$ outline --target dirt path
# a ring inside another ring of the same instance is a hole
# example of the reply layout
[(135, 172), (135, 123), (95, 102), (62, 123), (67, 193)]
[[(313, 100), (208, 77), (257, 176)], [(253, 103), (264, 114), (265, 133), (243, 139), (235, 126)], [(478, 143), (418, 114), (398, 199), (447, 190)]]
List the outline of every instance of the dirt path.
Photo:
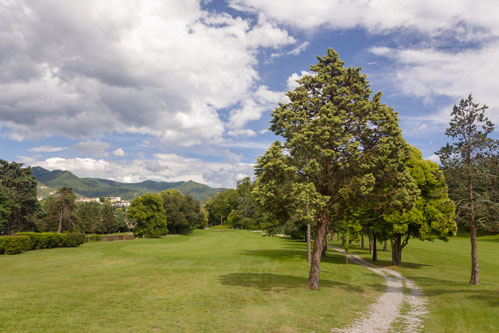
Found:
[[(349, 327), (345, 329), (334, 329), (333, 332), (347, 332), (351, 333), (364, 332), (417, 332), (422, 330), (423, 326), (423, 317), (427, 313), (426, 306), (426, 301), (420, 288), (418, 288), (414, 282), (404, 277), (398, 272), (388, 269), (376, 266), (362, 259), (356, 255), (348, 254), (349, 260), (357, 264), (364, 266), (376, 274), (384, 277), (387, 287), (385, 293), (371, 306), (367, 315), (357, 320)], [(333, 246), (328, 247), (346, 255), (343, 249)]]

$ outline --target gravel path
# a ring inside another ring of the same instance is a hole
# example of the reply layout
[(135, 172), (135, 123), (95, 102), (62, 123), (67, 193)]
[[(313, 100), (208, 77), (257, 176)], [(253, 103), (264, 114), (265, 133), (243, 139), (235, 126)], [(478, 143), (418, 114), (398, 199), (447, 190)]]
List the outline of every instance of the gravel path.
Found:
[[(387, 287), (385, 293), (371, 306), (367, 315), (357, 320), (349, 327), (345, 329), (333, 329), (332, 332), (346, 332), (350, 333), (365, 332), (418, 332), (422, 330), (423, 326), (423, 318), (427, 312), (426, 307), (426, 301), (421, 290), (413, 281), (403, 277), (400, 273), (392, 270), (376, 266), (362, 259), (356, 255), (350, 254), (346, 255), (344, 249), (333, 246), (329, 247), (348, 256), (349, 260), (357, 264), (364, 266), (376, 274), (384, 277)], [(395, 323), (395, 327), (391, 326)]]

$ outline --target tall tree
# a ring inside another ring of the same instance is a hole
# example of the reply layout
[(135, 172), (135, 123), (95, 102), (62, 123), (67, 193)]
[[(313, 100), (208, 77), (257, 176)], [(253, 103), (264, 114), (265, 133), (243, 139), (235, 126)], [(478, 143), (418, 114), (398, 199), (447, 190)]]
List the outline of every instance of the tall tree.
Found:
[(56, 192), (55, 197), (58, 219), (57, 233), (61, 233), (64, 221), (68, 222), (71, 218), (71, 216), (75, 208), (75, 202), (76, 196), (72, 190), (72, 188), (66, 187), (62, 187)]
[(170, 189), (160, 193), (163, 199), (163, 204), (166, 216), (168, 217), (167, 221), (169, 233), (174, 234), (188, 234), (197, 226), (202, 224), (204, 220), (204, 216), (201, 212), (199, 201), (195, 200), (192, 196), (183, 194), (179, 191), (174, 189)]
[(5, 227), (7, 224), (12, 211), (12, 207), (14, 203), (9, 195), (7, 188), (5, 188), (0, 182), (0, 234), (3, 234), (5, 231)]
[(162, 196), (159, 194), (151, 194), (147, 193), (139, 197), (135, 198), (132, 202), (127, 211), (127, 215), (131, 222), (135, 224), (133, 231), (136, 237), (140, 237), (144, 236), (147, 238), (158, 238), (167, 234), (168, 233), (167, 220), (164, 210)]
[(29, 230), (33, 228), (33, 216), (39, 209), (39, 205), (37, 199), (37, 183), (32, 173), (31, 168), (22, 168), (23, 164), (14, 162), (10, 163), (4, 160), (0, 160), (0, 183), (3, 187), (3, 191), (6, 192), (9, 199), (4, 201), (3, 205), (8, 205), (10, 211), (4, 231), (5, 234), (11, 234), (17, 231)]
[(497, 142), (488, 137), (494, 130), (494, 125), (488, 119), (485, 114), (488, 107), (484, 105), (480, 107), (478, 103), (473, 103), (473, 99), (470, 94), (467, 99), (462, 99), (458, 105), (455, 105), (451, 114), (452, 118), (449, 125), (445, 133), (452, 141), (442, 148), (436, 153), (440, 158), (444, 171), (451, 169), (456, 173), (456, 176), (464, 180), (466, 194), (465, 202), (458, 202), (458, 208), (462, 214), (466, 214), (469, 220), (471, 248), (471, 275), (469, 283), (473, 285), (480, 285), (480, 279), (476, 235), (477, 226), (476, 219), (477, 206), (476, 208), (477, 191), (476, 186), (480, 181), (480, 178), (486, 176), (487, 171), (480, 167), (483, 160), (497, 152)]
[(318, 57), (318, 64), (311, 66), (312, 75), (307, 75), (297, 81), (299, 85), (295, 90), (287, 93), (290, 103), (282, 104), (273, 111), (271, 130), (285, 139), (284, 146), (296, 171), (299, 183), (313, 185), (313, 197), (320, 197), (325, 204), (318, 212), (316, 232), (308, 285), (312, 289), (319, 289), (320, 262), (328, 226), (331, 221), (341, 215), (343, 199), (342, 192), (370, 181), (376, 168), (387, 170), (395, 170), (404, 164), (399, 152), (404, 149), (405, 144), (398, 126), (398, 118), (393, 109), (381, 103), (381, 93), (377, 93), (371, 98), (371, 91), (365, 76), (360, 73), (361, 68), (343, 68), (344, 64), (333, 49), (329, 49), (325, 57)]

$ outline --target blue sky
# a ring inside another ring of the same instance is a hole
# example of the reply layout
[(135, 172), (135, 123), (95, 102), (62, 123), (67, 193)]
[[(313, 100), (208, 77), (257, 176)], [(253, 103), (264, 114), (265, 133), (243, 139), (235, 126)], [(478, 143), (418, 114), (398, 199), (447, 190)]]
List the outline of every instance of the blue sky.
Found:
[(255, 161), (276, 138), (268, 129), (271, 112), (279, 102), (286, 102), (285, 92), (293, 88), (294, 82), (331, 47), (338, 51), (346, 66), (362, 67), (374, 91), (383, 91), (383, 102), (398, 111), (405, 139), (422, 150), (424, 157), (436, 160), (435, 153), (447, 140), (444, 134), (453, 105), (472, 92), (476, 102), (489, 105), (488, 117), (499, 125), (499, 4), (495, 1), (366, 1), (315, 0), (311, 1), (256, 0), (198, 1), (155, 0), (77, 1), (18, 1), (0, 0), (0, 74), (0, 158), (53, 169), (69, 170), (78, 175), (134, 182), (148, 179), (169, 181), (192, 180), (214, 186), (234, 187), (237, 180), (252, 175)]

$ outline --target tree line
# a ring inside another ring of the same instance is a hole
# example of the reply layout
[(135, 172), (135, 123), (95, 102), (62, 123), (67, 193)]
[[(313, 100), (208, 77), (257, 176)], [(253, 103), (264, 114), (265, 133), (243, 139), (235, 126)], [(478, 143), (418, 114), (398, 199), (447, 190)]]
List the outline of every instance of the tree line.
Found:
[[(158, 237), (167, 233), (176, 234), (188, 234), (195, 228), (202, 228), (205, 224), (205, 216), (198, 201), (191, 196), (172, 189), (156, 194), (146, 194), (135, 199), (127, 211), (121, 207), (114, 207), (102, 197), (100, 202), (76, 202), (76, 195), (69, 186), (58, 189), (54, 195), (48, 197), (41, 201), (37, 201), (37, 183), (29, 167), (25, 167), (20, 163), (0, 160), (0, 234), (11, 235), (18, 232), (32, 231), (39, 232), (78, 232), (90, 234), (104, 234), (133, 231), (137, 236)], [(159, 220), (151, 219), (156, 214), (160, 216)], [(157, 203), (157, 208), (152, 207), (150, 203)]]

